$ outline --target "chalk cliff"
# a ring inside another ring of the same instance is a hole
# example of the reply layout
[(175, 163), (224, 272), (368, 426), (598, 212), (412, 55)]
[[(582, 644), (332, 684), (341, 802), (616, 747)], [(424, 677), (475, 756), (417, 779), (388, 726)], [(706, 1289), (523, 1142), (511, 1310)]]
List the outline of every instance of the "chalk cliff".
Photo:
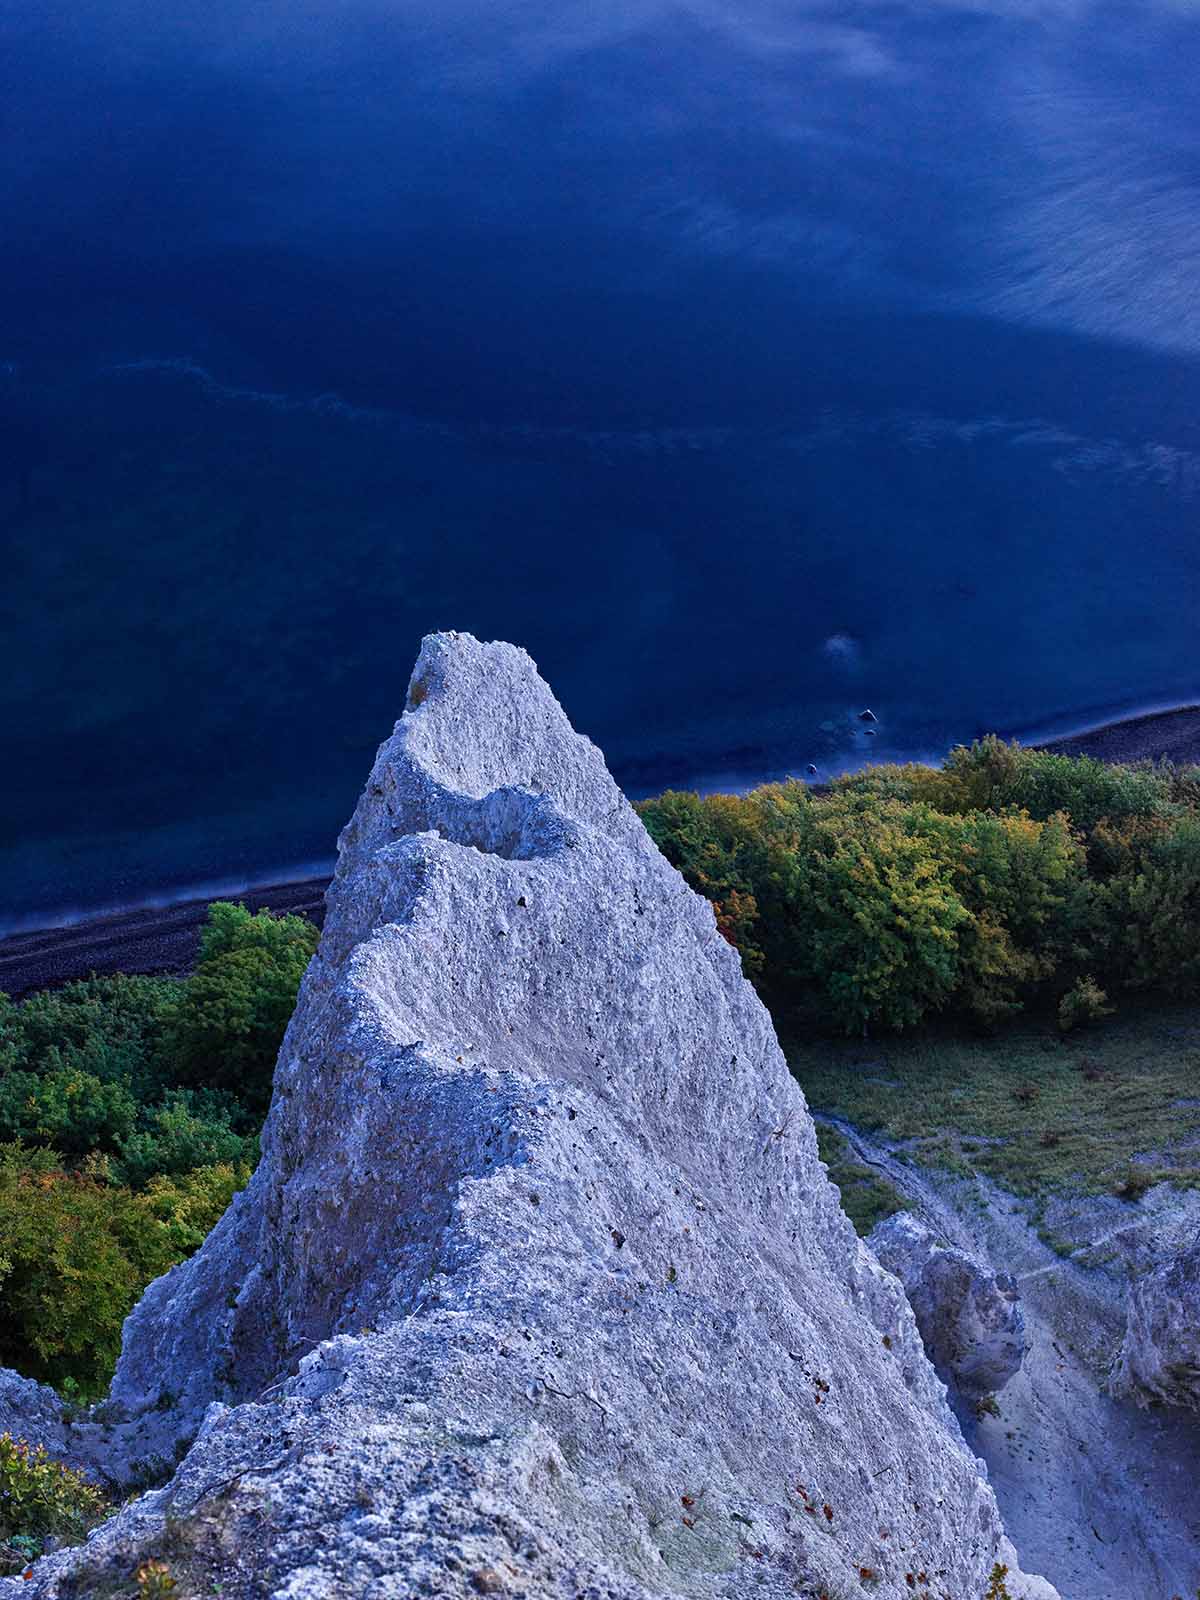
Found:
[(939, 1374), (965, 1398), (979, 1400), (1003, 1388), (1019, 1370), (1027, 1349), (1023, 1316), (1014, 1279), (995, 1272), (963, 1250), (937, 1240), (930, 1228), (910, 1211), (901, 1211), (877, 1225), (867, 1241), (878, 1260), (901, 1280), (916, 1317), (926, 1350)]
[(164, 1487), (145, 1493), (81, 1548), (38, 1563), (33, 1580), (0, 1593), (66, 1597), (122, 1592), (140, 1560), (165, 1560), (180, 1592), (318, 1600), (496, 1593), (637, 1600), (656, 1595), (862, 1598), (906, 1594), (982, 1600), (995, 1562), (1009, 1563), (1011, 1596), (1054, 1596), (1047, 1584), (1020, 1576), (983, 1471), (962, 1442), (900, 1286), (857, 1239), (817, 1158), (812, 1122), (761, 1006), (707, 906), (658, 854), (589, 741), (577, 734), (522, 650), (445, 633), (424, 642), (403, 714), (342, 837), (325, 929), (280, 1055), (259, 1170), (197, 1255), (153, 1284), (129, 1319), (108, 1413), (124, 1453), (183, 1459)]
[(1195, 1243), (1135, 1281), (1130, 1288), (1125, 1336), (1112, 1383), (1114, 1392), (1125, 1395), (1142, 1405), (1161, 1403), (1200, 1412), (1200, 1237)]

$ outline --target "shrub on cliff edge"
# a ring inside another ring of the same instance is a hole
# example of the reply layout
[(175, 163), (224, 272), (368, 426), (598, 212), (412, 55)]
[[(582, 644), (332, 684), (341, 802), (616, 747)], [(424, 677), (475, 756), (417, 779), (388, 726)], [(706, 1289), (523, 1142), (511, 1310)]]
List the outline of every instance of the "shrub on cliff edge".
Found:
[(52, 1153), (11, 1145), (0, 1148), (0, 1364), (55, 1385), (71, 1379), (85, 1395), (101, 1391), (118, 1357), (123, 1320), (148, 1282), (198, 1247), (249, 1175), (248, 1169), (219, 1164), (175, 1179), (156, 1177), (141, 1194), (109, 1181), (108, 1163), (93, 1157), (81, 1170), (66, 1172)]
[(276, 1054), (294, 1006), (300, 981), (317, 944), (317, 929), (298, 916), (275, 917), (265, 911), (253, 915), (241, 905), (214, 903), (201, 938), (200, 958), (166, 1023), (161, 1049), (177, 1084), (229, 1089), (259, 1115), (267, 1109)]
[(78, 1543), (108, 1513), (109, 1505), (103, 1492), (79, 1473), (51, 1458), (43, 1446), (34, 1447), (6, 1432), (0, 1434), (0, 1546), (8, 1546), (14, 1552), (13, 1566), (41, 1555), (46, 1538), (52, 1537), (66, 1543)]

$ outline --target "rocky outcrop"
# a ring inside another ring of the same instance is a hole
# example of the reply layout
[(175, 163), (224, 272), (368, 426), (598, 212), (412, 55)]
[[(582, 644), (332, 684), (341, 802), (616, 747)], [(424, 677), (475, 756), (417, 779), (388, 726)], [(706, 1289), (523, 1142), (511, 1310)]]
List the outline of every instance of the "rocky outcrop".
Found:
[(940, 1376), (969, 1400), (998, 1392), (1018, 1372), (1027, 1350), (1023, 1315), (1014, 1279), (991, 1271), (960, 1249), (941, 1245), (930, 1230), (912, 1212), (901, 1211), (876, 1226), (867, 1241), (882, 1264), (902, 1281), (928, 1354)]
[(707, 906), (658, 854), (588, 741), (576, 735), (524, 652), (450, 633), (425, 641), (400, 720), (344, 833), (323, 936), (280, 1054), (259, 1170), (197, 1255), (152, 1285), (128, 1321), (112, 1400), (154, 1456), (186, 1455), (166, 1485), (139, 1498), (79, 1550), (39, 1563), (22, 1596), (73, 1597), (114, 1591), (147, 1556), (167, 1561), (181, 1592), (316, 1600), (500, 1593), (635, 1600), (654, 1595), (858, 1597), (915, 1592), (979, 1600), (995, 1561), (1008, 1562), (1013, 1597), (1054, 1592), (1019, 1575), (986, 1480), (962, 1442), (899, 1286), (857, 1239), (818, 1160), (812, 1123), (763, 1011)]
[(1133, 1282), (1130, 1289), (1125, 1336), (1111, 1386), (1115, 1393), (1134, 1399), (1139, 1405), (1166, 1404), (1200, 1412), (1200, 1237), (1192, 1246)]
[(0, 1368), (0, 1435), (7, 1433), (34, 1446), (43, 1445), (52, 1454), (61, 1457), (68, 1453), (67, 1430), (62, 1413), (62, 1404), (54, 1390), (7, 1369)]

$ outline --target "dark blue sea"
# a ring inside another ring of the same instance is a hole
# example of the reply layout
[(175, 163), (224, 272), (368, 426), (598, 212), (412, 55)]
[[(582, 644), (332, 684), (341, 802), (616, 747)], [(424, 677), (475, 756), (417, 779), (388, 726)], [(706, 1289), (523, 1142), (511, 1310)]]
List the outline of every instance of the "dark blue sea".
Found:
[[(846, 767), (876, 755), (932, 756), (985, 730), (1029, 735), (1200, 697), (1200, 11), (1176, 1), (990, 0), (814, 4), (765, 0), (206, 0), (4, 0), (0, 19), (0, 926), (282, 875), (325, 860), (399, 706), (421, 634), (448, 627), (522, 642), (631, 792)], [(855, 715), (868, 704), (881, 718), (872, 744)]]

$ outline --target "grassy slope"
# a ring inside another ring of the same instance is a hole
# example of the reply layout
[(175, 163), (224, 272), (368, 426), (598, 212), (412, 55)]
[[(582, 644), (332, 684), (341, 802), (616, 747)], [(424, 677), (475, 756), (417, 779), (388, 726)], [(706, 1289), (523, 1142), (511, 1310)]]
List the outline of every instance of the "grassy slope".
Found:
[(861, 1237), (866, 1237), (878, 1222), (907, 1207), (905, 1200), (888, 1181), (857, 1160), (849, 1142), (836, 1128), (818, 1123), (817, 1136), (820, 1155), (829, 1170), (830, 1177), (840, 1191), (842, 1207)]
[[(949, 1031), (872, 1044), (817, 1040), (791, 1044), (788, 1055), (815, 1113), (831, 1114), (904, 1145), (918, 1163), (981, 1171), (1016, 1193), (1042, 1199), (1053, 1193), (1120, 1193), (1129, 1199), (1162, 1178), (1200, 1187), (1200, 1007), (1126, 1007), (1121, 1015), (1098, 1027), (1061, 1039), (1049, 1024), (1026, 1020), (990, 1038), (970, 1039)], [(860, 1195), (849, 1210), (886, 1215), (887, 1196)], [(844, 1147), (827, 1140), (835, 1176), (852, 1177)]]

